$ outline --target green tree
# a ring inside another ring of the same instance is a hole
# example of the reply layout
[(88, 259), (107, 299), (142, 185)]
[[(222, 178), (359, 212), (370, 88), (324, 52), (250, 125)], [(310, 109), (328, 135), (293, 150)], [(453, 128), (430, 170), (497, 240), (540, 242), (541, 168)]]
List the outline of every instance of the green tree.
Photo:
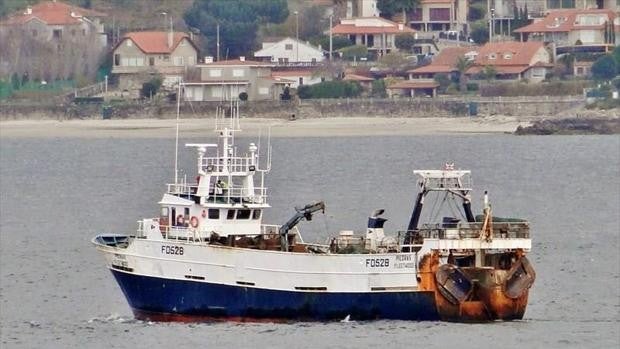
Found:
[(469, 59), (464, 56), (459, 56), (457, 59), (455, 67), (457, 70), (459, 74), (458, 79), (459, 85), (459, 89), (461, 92), (465, 92), (467, 88), (467, 80), (466, 71), (470, 68), (473, 63), (473, 61)]
[[(344, 36), (337, 35), (332, 37), (332, 45), (333, 51), (337, 51), (352, 44), (351, 40)], [(317, 45), (321, 45), (324, 50), (329, 50), (329, 35), (324, 35), (313, 41), (313, 44)]]
[(450, 84), (451, 82), (449, 77), (448, 74), (443, 73), (439, 73), (434, 76), (434, 81), (435, 81), (440, 84), (439, 89), (442, 93), (444, 93)]
[(22, 83), (19, 75), (15, 72), (14, 72), (11, 77), (11, 85), (13, 90), (17, 90), (20, 88), (21, 88)]
[(163, 80), (161, 76), (156, 76), (147, 82), (143, 84), (141, 91), (141, 96), (145, 98), (149, 98), (156, 95), (160, 88), (163, 82)]
[(288, 19), (289, 13), (286, 0), (198, 0), (184, 13), (184, 20), (188, 26), (199, 29), (201, 34), (206, 38), (209, 52), (216, 53), (216, 41), (217, 25), (220, 25), (220, 56), (225, 57), (233, 57), (250, 54), (256, 46), (256, 39), (259, 24), (268, 23), (280, 23)]
[(616, 46), (612, 52), (612, 56), (613, 56), (616, 63), (617, 71), (618, 74), (620, 74), (620, 46)]
[(404, 33), (396, 35), (395, 40), (395, 45), (398, 49), (403, 50), (408, 52), (412, 52), (414, 47), (416, 43), (416, 39), (414, 34), (408, 33)]
[(497, 74), (497, 71), (495, 67), (490, 65), (486, 65), (483, 69), (481, 73), (481, 76), (488, 82), (495, 79)]
[(418, 0), (377, 0), (377, 7), (379, 10), (382, 17), (389, 18), (393, 16), (398, 13), (402, 13), (404, 22), (407, 23), (406, 12), (412, 10), (418, 4)]
[(342, 54), (342, 58), (346, 60), (358, 60), (363, 57), (367, 57), (368, 53), (368, 49), (366, 46), (362, 45), (355, 45), (351, 46), (345, 47), (339, 50)]
[(608, 54), (601, 57), (596, 60), (592, 66), (591, 70), (593, 78), (597, 80), (602, 80), (606, 81), (614, 78), (618, 70), (617, 66), (616, 61), (612, 55)]
[(471, 37), (476, 43), (481, 44), (488, 42), (489, 31), (487, 23), (485, 20), (483, 20), (472, 23)]
[(387, 96), (385, 80), (383, 79), (373, 80), (371, 90), (372, 90), (371, 95), (372, 97), (381, 98), (386, 98)]
[(479, 3), (473, 3), (469, 8), (469, 12), (467, 16), (468, 21), (472, 22), (480, 20), (484, 18), (486, 14), (486, 4), (481, 2), (477, 2)]
[(405, 57), (402, 53), (396, 52), (390, 52), (379, 59), (378, 63), (381, 68), (387, 69), (389, 74), (395, 74), (402, 71), (406, 69), (410, 62)]

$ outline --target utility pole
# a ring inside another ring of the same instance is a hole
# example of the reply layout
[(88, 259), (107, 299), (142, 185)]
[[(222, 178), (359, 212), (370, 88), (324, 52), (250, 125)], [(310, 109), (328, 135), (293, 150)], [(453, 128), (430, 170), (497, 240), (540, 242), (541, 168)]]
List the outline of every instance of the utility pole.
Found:
[(216, 26), (216, 61), (220, 61), (220, 34), (219, 36), (220, 29), (219, 22)]
[(332, 58), (333, 42), (332, 24), (333, 18), (333, 14), (330, 14), (329, 19), (329, 59), (331, 62)]
[(296, 59), (296, 63), (299, 63), (299, 13), (298, 11), (294, 11), (294, 12), (296, 19)]

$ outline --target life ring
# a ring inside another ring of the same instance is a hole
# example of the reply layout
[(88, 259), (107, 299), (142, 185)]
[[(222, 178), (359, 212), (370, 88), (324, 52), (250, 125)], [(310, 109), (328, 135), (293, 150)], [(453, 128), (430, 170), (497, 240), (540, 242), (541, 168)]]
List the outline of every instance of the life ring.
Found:
[(184, 216), (181, 214), (180, 214), (176, 217), (176, 221), (178, 225), (183, 225), (184, 223)]
[(202, 217), (205, 218), (206, 218), (207, 214), (206, 210), (202, 210)]
[(193, 228), (197, 228), (199, 224), (199, 221), (197, 217), (196, 216), (192, 216), (190, 220), (190, 223)]

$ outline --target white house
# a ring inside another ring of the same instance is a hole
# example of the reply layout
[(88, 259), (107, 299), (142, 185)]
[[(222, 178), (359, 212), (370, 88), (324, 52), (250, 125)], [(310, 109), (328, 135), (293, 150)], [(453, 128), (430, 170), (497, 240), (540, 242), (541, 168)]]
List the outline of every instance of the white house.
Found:
[(324, 51), (319, 47), (315, 47), (308, 43), (304, 43), (293, 38), (286, 38), (277, 42), (264, 42), (262, 45), (262, 49), (254, 52), (254, 57), (262, 61), (266, 61), (270, 62), (283, 64), (288, 63), (316, 63), (324, 60)]
[(287, 86), (293, 88), (297, 88), (301, 85), (312, 85), (326, 80), (324, 76), (315, 70), (309, 69), (296, 69), (294, 70), (288, 70), (272, 71), (271, 76), (277, 81), (283, 83)]

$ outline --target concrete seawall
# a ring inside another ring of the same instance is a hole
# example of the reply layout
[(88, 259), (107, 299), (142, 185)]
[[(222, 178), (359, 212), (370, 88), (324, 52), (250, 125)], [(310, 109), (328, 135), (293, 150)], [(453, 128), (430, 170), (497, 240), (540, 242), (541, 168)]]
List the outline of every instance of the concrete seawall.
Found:
[[(520, 117), (537, 116), (552, 116), (584, 105), (585, 99), (581, 96), (559, 97), (454, 97), (399, 99), (332, 99), (289, 101), (264, 101), (242, 102), (240, 106), (242, 115), (249, 117), (266, 118), (306, 118), (318, 118), (355, 116), (412, 118), (417, 117), (442, 117), (487, 116), (499, 115)], [(84, 119), (89, 118), (102, 119), (104, 104), (0, 104), (0, 120), (41, 119)], [(176, 117), (176, 104), (161, 101), (151, 102), (136, 101), (126, 102), (106, 103), (107, 113), (111, 118), (159, 118), (163, 119)], [(181, 117), (208, 117), (213, 115), (218, 102), (184, 102), (181, 108)]]

